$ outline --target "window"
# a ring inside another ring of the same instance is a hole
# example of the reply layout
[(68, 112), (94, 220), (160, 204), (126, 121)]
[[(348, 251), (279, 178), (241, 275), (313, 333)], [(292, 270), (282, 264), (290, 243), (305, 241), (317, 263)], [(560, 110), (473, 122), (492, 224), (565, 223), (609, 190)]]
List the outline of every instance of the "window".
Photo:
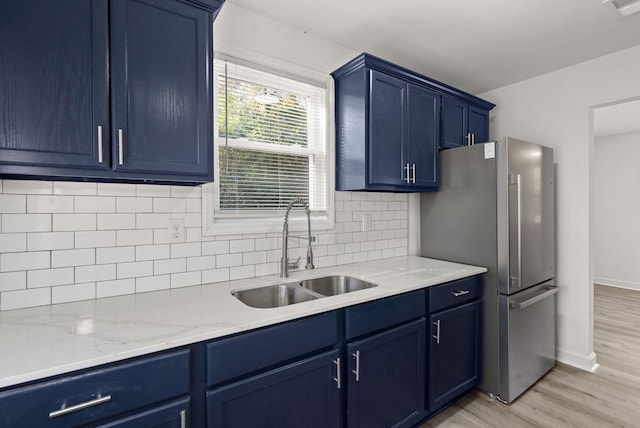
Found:
[[(292, 198), (296, 197), (308, 200), (312, 214), (312, 226), (314, 230), (332, 228), (332, 185), (328, 184), (329, 151), (327, 121), (327, 85), (307, 82), (277, 73), (264, 71), (236, 60), (215, 58), (214, 97), (215, 106), (214, 129), (214, 160), (215, 182), (203, 188), (203, 233), (209, 234), (281, 231), (284, 211)], [(291, 229), (297, 229), (296, 224), (303, 217), (295, 214), (291, 218)]]

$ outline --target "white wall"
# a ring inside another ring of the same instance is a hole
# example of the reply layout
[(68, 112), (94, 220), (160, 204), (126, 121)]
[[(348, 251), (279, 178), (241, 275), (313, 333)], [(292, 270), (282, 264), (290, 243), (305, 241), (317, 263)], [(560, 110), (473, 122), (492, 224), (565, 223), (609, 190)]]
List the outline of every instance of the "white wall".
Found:
[(591, 191), (593, 138), (591, 132), (593, 107), (599, 105), (640, 95), (640, 46), (638, 46), (512, 85), (479, 95), (496, 104), (491, 116), (491, 139), (497, 139), (504, 136), (512, 136), (546, 145), (555, 148), (557, 215), (557, 282), (561, 290), (558, 296), (558, 360), (585, 369), (593, 369), (596, 365), (593, 349), (593, 276)]
[(598, 283), (640, 290), (640, 270), (637, 265), (640, 258), (640, 224), (638, 215), (640, 211), (640, 132), (595, 138), (593, 170), (593, 208), (594, 237), (593, 241), (595, 265), (594, 270), (594, 281)]

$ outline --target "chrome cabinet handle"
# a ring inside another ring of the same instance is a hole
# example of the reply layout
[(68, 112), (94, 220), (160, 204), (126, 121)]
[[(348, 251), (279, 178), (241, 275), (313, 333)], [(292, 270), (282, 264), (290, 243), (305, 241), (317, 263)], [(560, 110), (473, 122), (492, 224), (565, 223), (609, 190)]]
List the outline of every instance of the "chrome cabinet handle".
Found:
[(410, 171), (409, 163), (406, 163), (405, 167), (404, 167), (406, 174), (404, 179), (407, 184), (410, 183), (410, 178), (409, 169)]
[(437, 322), (433, 322), (433, 325), (436, 326), (436, 335), (432, 336), (432, 337), (436, 339), (436, 344), (439, 344), (440, 342), (440, 320), (435, 321)]
[(103, 135), (102, 126), (99, 125), (97, 131), (98, 152), (98, 161), (99, 163), (103, 163)]
[(118, 129), (118, 153), (119, 165), (123, 165), (123, 131), (120, 127), (120, 129)]
[(416, 182), (416, 166), (415, 164), (416, 163), (412, 164), (412, 183), (415, 184)]
[(453, 291), (452, 294), (455, 297), (459, 297), (470, 293), (470, 291), (468, 290), (460, 290), (456, 291)]
[(465, 137), (467, 141), (467, 144), (468, 146), (471, 145), (471, 135), (472, 135), (471, 133), (467, 133), (466, 137)]
[(65, 407), (65, 405), (60, 409), (49, 413), (49, 417), (50, 419), (61, 416), (78, 411), (84, 409), (98, 405), (111, 401), (112, 397), (111, 395), (102, 396), (98, 394), (96, 399), (92, 400), (69, 407)]
[(337, 389), (341, 389), (341, 358), (339, 357), (335, 359), (337, 360), (332, 360), (333, 362), (336, 366), (336, 377), (333, 377), (333, 379), (337, 384)]
[(187, 427), (186, 420), (187, 422), (186, 414), (186, 410), (181, 410), (180, 413), (180, 427), (183, 428), (187, 428)]
[(473, 133), (471, 133), (471, 139), (472, 143), (470, 144), (475, 145), (475, 134)]
[(355, 378), (356, 382), (358, 382), (360, 377), (360, 351), (355, 351), (357, 352), (351, 355), (355, 358), (355, 370), (351, 371), (355, 374)]

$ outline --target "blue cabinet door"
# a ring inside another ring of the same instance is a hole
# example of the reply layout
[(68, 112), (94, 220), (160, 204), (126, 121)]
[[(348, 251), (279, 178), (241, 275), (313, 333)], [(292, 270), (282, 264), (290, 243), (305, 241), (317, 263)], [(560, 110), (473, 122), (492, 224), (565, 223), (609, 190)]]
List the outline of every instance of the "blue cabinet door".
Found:
[(468, 127), (468, 131), (473, 137), (473, 143), (478, 144), (489, 141), (489, 112), (473, 106), (469, 106)]
[(441, 148), (451, 148), (460, 147), (467, 144), (468, 114), (468, 103), (449, 96), (444, 96), (442, 110), (442, 141)]
[(214, 390), (207, 393), (207, 419), (209, 428), (241, 428), (254, 427), (289, 428), (312, 427), (322, 428), (339, 427), (341, 418), (340, 394), (338, 382), (339, 376), (337, 371), (340, 367), (338, 350), (334, 350), (320, 354)]
[(347, 344), (347, 376), (348, 380), (347, 392), (348, 427), (353, 428), (357, 427), (368, 428), (408, 427), (414, 425), (424, 416), (425, 368), (425, 319), (417, 320), (358, 341)]
[(437, 188), (439, 183), (438, 168), (439, 125), (440, 101), (440, 96), (434, 91), (415, 85), (409, 84), (408, 89), (408, 122), (407, 153), (406, 160), (409, 165), (409, 182), (408, 186), (421, 189)]
[(405, 113), (406, 115), (405, 101), (407, 94), (407, 83), (401, 80), (380, 72), (372, 70), (370, 74), (369, 124), (370, 124), (368, 165), (369, 171), (368, 184), (372, 186), (407, 186), (404, 180), (406, 126)]
[(144, 173), (143, 178), (163, 178), (180, 177), (202, 181), (212, 178), (211, 146), (212, 134), (210, 69), (211, 51), (211, 22), (209, 12), (173, 0), (112, 0), (111, 6), (112, 124), (114, 169), (123, 178), (129, 173)]
[(480, 326), (481, 300), (469, 303), (436, 313), (430, 315), (429, 365), (428, 380), (428, 410), (432, 412), (437, 410), (473, 387), (477, 384), (480, 374), (479, 368)]
[(63, 168), (108, 169), (110, 164), (109, 154), (108, 40), (108, 0), (70, 0), (48, 1), (24, 0), (1, 0), (0, 8), (0, 174), (37, 174), (46, 169)]

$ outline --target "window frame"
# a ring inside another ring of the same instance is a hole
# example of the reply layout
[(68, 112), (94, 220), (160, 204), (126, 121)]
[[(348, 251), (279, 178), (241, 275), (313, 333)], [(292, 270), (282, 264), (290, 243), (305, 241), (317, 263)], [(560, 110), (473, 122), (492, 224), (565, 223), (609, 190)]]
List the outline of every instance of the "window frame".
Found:
[[(330, 75), (271, 57), (247, 51), (241, 52), (224, 45), (216, 51), (215, 58), (222, 60), (227, 60), (236, 64), (322, 87), (326, 90), (325, 102), (326, 144), (326, 211), (311, 213), (312, 233), (335, 229), (335, 139), (334, 116), (334, 89), (333, 80)], [(212, 136), (214, 163), (214, 182), (202, 185), (202, 236), (265, 233), (282, 233), (284, 209), (271, 212), (261, 211), (217, 215), (215, 205), (219, 195), (219, 171), (216, 121), (218, 112), (217, 97), (217, 79), (214, 66), (211, 77), (213, 98)], [(294, 231), (306, 231), (307, 226), (305, 210), (293, 208), (289, 217), (289, 230)]]

